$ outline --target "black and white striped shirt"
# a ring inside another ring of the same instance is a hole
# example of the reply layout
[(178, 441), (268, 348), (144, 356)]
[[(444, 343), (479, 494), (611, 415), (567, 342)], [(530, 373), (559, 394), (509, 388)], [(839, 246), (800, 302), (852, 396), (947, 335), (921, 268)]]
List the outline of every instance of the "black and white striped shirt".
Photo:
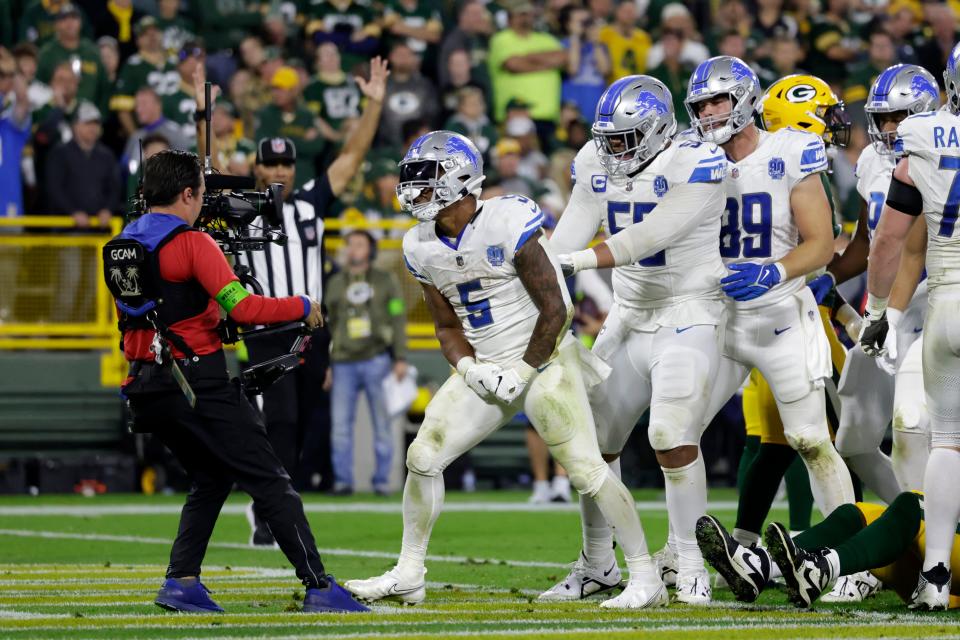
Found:
[[(282, 230), (288, 237), (285, 246), (270, 244), (263, 252), (248, 252), (240, 257), (240, 262), (251, 267), (252, 275), (261, 283), (265, 296), (276, 297), (306, 295), (320, 301), (323, 293), (323, 247), (324, 219), (334, 198), (326, 174), (307, 183), (303, 188), (295, 192), (292, 199), (284, 202)], [(253, 226), (262, 226), (262, 219), (254, 220)]]

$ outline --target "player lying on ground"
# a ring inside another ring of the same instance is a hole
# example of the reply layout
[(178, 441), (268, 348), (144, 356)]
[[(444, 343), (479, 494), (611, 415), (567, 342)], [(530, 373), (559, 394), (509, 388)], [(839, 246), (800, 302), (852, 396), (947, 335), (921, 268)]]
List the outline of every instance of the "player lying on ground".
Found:
[(600, 606), (616, 608), (638, 608), (667, 605), (667, 594), (651, 559), (631, 494), (601, 458), (586, 390), (609, 374), (609, 368), (588, 352), (568, 330), (573, 309), (557, 263), (540, 229), (544, 217), (536, 203), (515, 194), (483, 201), (478, 198), (484, 177), (481, 155), (467, 137), (441, 130), (417, 138), (400, 164), (399, 200), (420, 222), (403, 237), (403, 253), (409, 272), (420, 282), (445, 357), (458, 371), (439, 389), (427, 407), (424, 421), (405, 458), (408, 470), (403, 499), (403, 536), (398, 565), (383, 575), (364, 580), (349, 580), (344, 586), (363, 600), (394, 598), (413, 605), (425, 599), (425, 559), (430, 532), (442, 508), (444, 494), (443, 469), (522, 410), (546, 442), (554, 458), (567, 469), (572, 486), (585, 497), (592, 498), (614, 528), (631, 575), (625, 591)]
[[(650, 76), (638, 75), (618, 79), (604, 93), (597, 106), (593, 138), (579, 152), (573, 164), (574, 186), (571, 199), (549, 243), (559, 253), (582, 252), (602, 226), (614, 246), (631, 226), (658, 224), (647, 236), (652, 239), (645, 252), (618, 266), (612, 275), (615, 301), (592, 351), (614, 369), (611, 376), (589, 391), (600, 449), (615, 474), (619, 475), (619, 455), (644, 412), (650, 410), (648, 436), (665, 478), (666, 503), (672, 527), (677, 531), (679, 558), (676, 599), (689, 605), (711, 602), (710, 582), (694, 534), (696, 522), (706, 509), (706, 474), (699, 443), (707, 403), (718, 366), (717, 326), (724, 311), (719, 279), (725, 274), (717, 240), (725, 198), (723, 178), (726, 161), (717, 145), (670, 139), (676, 128), (672, 97), (664, 84)], [(580, 502), (584, 541), (580, 558), (566, 577), (539, 597), (543, 600), (576, 599), (616, 586), (620, 580), (610, 527), (595, 502), (584, 497)]]
[[(906, 602), (910, 603), (926, 548), (926, 526), (923, 494), (906, 492), (899, 495), (888, 507), (867, 503), (841, 506), (820, 523), (793, 538), (781, 523), (773, 523), (767, 527), (764, 537), (773, 558), (782, 570), (791, 602), (800, 607), (810, 607), (821, 595), (830, 590), (838, 576), (870, 571), (896, 592)], [(949, 586), (949, 607), (960, 607), (960, 580)], [(960, 567), (960, 546), (955, 543), (950, 562), (952, 567)], [(736, 541), (726, 536), (729, 545), (737, 545)]]

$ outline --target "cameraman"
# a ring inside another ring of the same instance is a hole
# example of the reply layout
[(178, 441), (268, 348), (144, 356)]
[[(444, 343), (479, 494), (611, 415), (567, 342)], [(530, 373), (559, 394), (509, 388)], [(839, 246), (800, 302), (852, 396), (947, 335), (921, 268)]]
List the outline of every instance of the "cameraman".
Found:
[[(243, 288), (212, 237), (192, 228), (201, 211), (205, 186), (200, 163), (196, 154), (171, 150), (158, 152), (143, 164), (143, 197), (149, 212), (131, 224), (105, 248), (105, 278), (118, 303), (123, 350), (131, 371), (122, 389), (129, 401), (136, 431), (154, 433), (182, 464), (193, 483), (182, 512), (165, 580), (155, 602), (165, 609), (192, 612), (222, 611), (199, 581), (201, 564), (218, 515), (235, 482), (251, 496), (306, 589), (304, 611), (366, 611), (326, 574), (300, 499), (269, 442), (263, 425), (243, 394), (237, 381), (229, 379), (218, 329), (222, 309), (240, 324), (263, 324), (304, 320), (312, 329), (323, 322), (319, 303), (304, 296), (270, 298), (251, 294)], [(138, 296), (147, 303), (135, 309), (128, 303)], [(138, 262), (122, 266), (118, 261), (132, 256)], [(156, 311), (136, 315), (153, 303)], [(162, 364), (154, 358), (160, 351)]]
[[(266, 294), (275, 296), (305, 294), (321, 300), (322, 295), (324, 218), (330, 214), (331, 207), (357, 173), (370, 147), (378, 126), (388, 77), (387, 62), (375, 57), (371, 62), (369, 81), (359, 77), (355, 81), (366, 99), (364, 110), (340, 153), (327, 170), (298, 190), (293, 189), (296, 178), (296, 147), (289, 138), (264, 138), (258, 142), (255, 169), (259, 189), (274, 182), (284, 185), (284, 196), (282, 229), (288, 238), (285, 246), (271, 245), (264, 251), (242, 256), (241, 260), (263, 286)], [(291, 477), (296, 477), (305, 439), (316, 435), (308, 433), (318, 415), (328, 414), (328, 396), (321, 389), (329, 362), (329, 335), (325, 332), (314, 337), (312, 348), (305, 353), (303, 366), (279, 381), (263, 394), (263, 407), (268, 434), (275, 451)], [(288, 352), (297, 335), (280, 333), (247, 341), (251, 364), (256, 364)], [(263, 524), (259, 512), (247, 511), (253, 529), (251, 545), (271, 545), (274, 537)], [(260, 226), (261, 220), (254, 220), (253, 227)]]

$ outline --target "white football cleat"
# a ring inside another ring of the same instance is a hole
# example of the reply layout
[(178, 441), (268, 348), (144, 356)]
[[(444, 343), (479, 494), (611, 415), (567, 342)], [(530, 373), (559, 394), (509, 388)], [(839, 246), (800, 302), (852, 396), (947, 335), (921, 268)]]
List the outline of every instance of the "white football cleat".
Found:
[(859, 602), (876, 595), (882, 588), (882, 582), (868, 571), (864, 571), (846, 576), (842, 576), (831, 591), (821, 597), (821, 601), (833, 603), (842, 602), (846, 603)]
[(548, 481), (534, 481), (532, 494), (527, 501), (531, 504), (547, 504), (551, 502), (552, 497), (551, 486)]
[(654, 554), (653, 559), (657, 567), (660, 576), (665, 586), (671, 587), (676, 585), (678, 570), (678, 560), (676, 551), (668, 543), (665, 546)]
[(699, 547), (704, 557), (725, 581), (738, 600), (745, 602), (754, 602), (766, 586), (770, 576), (771, 560), (765, 549), (758, 547), (747, 547), (736, 541), (714, 517), (706, 515), (698, 519), (696, 527), (696, 535)]
[(619, 595), (601, 603), (601, 608), (624, 609), (642, 609), (668, 606), (669, 598), (666, 587), (662, 583), (657, 585), (641, 584), (640, 582), (628, 581), (626, 588)]
[(920, 573), (918, 585), (912, 595), (908, 606), (910, 610), (933, 611), (946, 610), (949, 606), (951, 579), (951, 572), (941, 563), (927, 571)]
[(415, 605), (424, 601), (426, 592), (423, 578), (417, 583), (405, 583), (395, 567), (383, 575), (363, 580), (350, 580), (344, 583), (343, 588), (355, 595), (360, 601), (371, 602), (379, 600), (395, 600), (404, 604)]
[(677, 578), (675, 597), (676, 601), (691, 605), (707, 605), (711, 603), (712, 599), (712, 592), (709, 575), (705, 568), (703, 570), (687, 574), (679, 574)]
[(592, 595), (609, 591), (620, 586), (622, 578), (621, 572), (615, 557), (606, 569), (600, 569), (589, 566), (582, 551), (580, 556), (566, 577), (550, 589), (544, 592), (538, 597), (538, 601), (574, 601), (586, 598)]

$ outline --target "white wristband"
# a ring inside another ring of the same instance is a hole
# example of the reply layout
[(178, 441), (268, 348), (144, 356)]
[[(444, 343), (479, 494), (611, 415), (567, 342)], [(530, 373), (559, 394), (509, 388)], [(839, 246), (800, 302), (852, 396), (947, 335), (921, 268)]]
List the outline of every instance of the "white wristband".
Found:
[(578, 272), (589, 269), (596, 269), (598, 262), (597, 254), (595, 253), (593, 249), (588, 248), (588, 249), (572, 252), (570, 257), (573, 262), (575, 273)]
[(476, 364), (475, 358), (468, 356), (464, 356), (457, 362), (456, 369), (460, 375), (465, 376), (468, 369)]
[(889, 298), (887, 297), (878, 297), (868, 293), (868, 295), (865, 310), (866, 315), (872, 318), (879, 318), (886, 311)]
[(786, 270), (783, 265), (779, 262), (775, 262), (773, 265), (777, 270), (780, 276), (780, 282), (784, 282), (787, 278)]
[(836, 318), (839, 323), (845, 326), (852, 321), (861, 319), (858, 313), (853, 307), (846, 303), (842, 304), (836, 312)]

